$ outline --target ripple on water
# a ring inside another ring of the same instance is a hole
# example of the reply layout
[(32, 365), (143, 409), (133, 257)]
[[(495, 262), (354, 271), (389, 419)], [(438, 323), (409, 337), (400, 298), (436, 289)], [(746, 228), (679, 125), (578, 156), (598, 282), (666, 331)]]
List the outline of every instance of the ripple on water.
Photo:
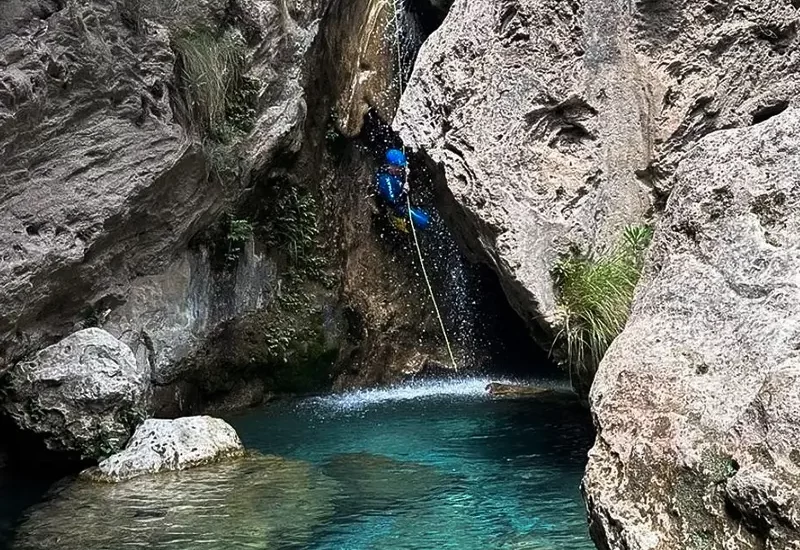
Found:
[(99, 550), (127, 548), (190, 550), (228, 550), (236, 548), (299, 550), (591, 550), (579, 485), (592, 435), (586, 412), (573, 400), (489, 399), (483, 390), (489, 380), (473, 379), (454, 382), (427, 383), (282, 403), (231, 420), (248, 449), (277, 456), (252, 456), (242, 460), (188, 471), (140, 478), (114, 486), (80, 481), (62, 485), (48, 500), (30, 510), (16, 538), (16, 550)]
[(50, 500), (32, 509), (18, 534), (13, 548), (19, 550), (91, 550), (125, 548), (228, 550), (236, 548), (278, 548), (289, 544), (308, 545), (316, 527), (332, 518), (335, 484), (306, 463), (269, 456), (253, 456), (227, 463), (184, 471), (137, 478), (121, 484), (105, 484), (80, 480), (60, 487)]

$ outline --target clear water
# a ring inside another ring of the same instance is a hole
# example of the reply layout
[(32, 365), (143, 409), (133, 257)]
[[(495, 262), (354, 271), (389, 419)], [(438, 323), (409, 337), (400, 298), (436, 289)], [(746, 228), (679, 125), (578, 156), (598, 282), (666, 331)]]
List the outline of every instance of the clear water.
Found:
[(49, 486), (54, 480), (48, 476), (36, 477), (28, 474), (12, 473), (0, 468), (0, 550), (4, 550), (9, 547), (11, 537), (16, 520), (25, 509), (41, 501)]
[(141, 478), (117, 485), (62, 481), (45, 500), (26, 511), (12, 547), (18, 550), (144, 548), (187, 550), (249, 548), (283, 550), (437, 550), (441, 549), (478, 550), (592, 550), (578, 486), (592, 435), (585, 411), (573, 403), (519, 399), (491, 399), (484, 394), (485, 379), (352, 393), (282, 403), (231, 420), (248, 448), (270, 455), (176, 473)]
[(356, 393), (276, 406), (262, 413), (233, 420), (247, 447), (312, 462), (345, 487), (335, 500), (335, 515), (320, 529), (309, 548), (319, 550), (393, 549), (414, 550), (447, 549), (469, 550), (508, 549), (586, 550), (594, 548), (589, 540), (579, 484), (592, 436), (586, 413), (579, 406), (525, 399), (490, 399), (483, 392), (486, 381), (473, 381)]

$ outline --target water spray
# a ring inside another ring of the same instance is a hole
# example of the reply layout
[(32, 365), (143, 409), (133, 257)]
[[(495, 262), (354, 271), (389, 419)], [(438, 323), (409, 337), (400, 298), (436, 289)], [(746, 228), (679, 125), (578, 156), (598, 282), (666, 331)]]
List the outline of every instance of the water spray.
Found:
[[(427, 272), (413, 218), (410, 200), (410, 195), (407, 190), (406, 197), (408, 218), (421, 269), (441, 330), (454, 371), (458, 374), (458, 368), (444, 322), (436, 300), (434, 292)], [(403, 85), (404, 73), (402, 58), (402, 38), (401, 34), (399, 12), (402, 8), (402, 0), (394, 0), (393, 10), (396, 35), (395, 39), (396, 43), (398, 79), (398, 93), (397, 110), (399, 108), (403, 93)], [(403, 174), (403, 186), (407, 189), (409, 176), (409, 164), (405, 163)], [(401, 142), (401, 147), (404, 154), (407, 158), (405, 145)]]

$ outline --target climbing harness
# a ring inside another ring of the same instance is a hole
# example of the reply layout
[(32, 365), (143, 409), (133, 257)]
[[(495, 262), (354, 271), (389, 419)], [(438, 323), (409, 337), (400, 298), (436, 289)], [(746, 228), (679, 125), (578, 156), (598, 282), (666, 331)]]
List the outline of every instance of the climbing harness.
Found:
[[(410, 194), (406, 191), (406, 206), (409, 226), (410, 226), (420, 265), (441, 330), (453, 368), (458, 373), (458, 366), (455, 360), (449, 338), (435, 296), (425, 265), (415, 225), (414, 215), (410, 200)], [(402, 9), (401, 0), (394, 0), (393, 4), (396, 48), (398, 68), (398, 110), (403, 93), (403, 83), (404, 75), (402, 59), (402, 39), (398, 11)], [(403, 168), (403, 185), (407, 186), (409, 174), (409, 167), (407, 161)], [(406, 153), (405, 144), (401, 144), (404, 157)]]

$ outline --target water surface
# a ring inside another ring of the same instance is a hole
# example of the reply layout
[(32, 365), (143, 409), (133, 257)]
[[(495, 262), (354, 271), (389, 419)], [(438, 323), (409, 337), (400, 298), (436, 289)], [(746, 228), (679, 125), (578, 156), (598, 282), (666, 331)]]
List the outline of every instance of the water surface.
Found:
[(285, 402), (231, 419), (248, 448), (264, 453), (241, 460), (187, 471), (138, 478), (122, 485), (62, 481), (45, 501), (27, 510), (12, 547), (18, 550), (92, 550), (125, 548), (189, 550), (267, 549), (282, 550), (449, 550), (591, 550), (578, 486), (592, 436), (586, 412), (572, 401), (491, 399), (483, 391), (485, 379), (458, 382), (436, 383)]
[(474, 380), (352, 393), (278, 405), (263, 412), (232, 420), (248, 447), (313, 463), (344, 488), (335, 498), (335, 514), (319, 530), (310, 548), (320, 550), (348, 549), (469, 550), (504, 549), (586, 550), (594, 548), (589, 540), (579, 485), (592, 435), (586, 412), (575, 402), (491, 399), (483, 391), (486, 381)]

